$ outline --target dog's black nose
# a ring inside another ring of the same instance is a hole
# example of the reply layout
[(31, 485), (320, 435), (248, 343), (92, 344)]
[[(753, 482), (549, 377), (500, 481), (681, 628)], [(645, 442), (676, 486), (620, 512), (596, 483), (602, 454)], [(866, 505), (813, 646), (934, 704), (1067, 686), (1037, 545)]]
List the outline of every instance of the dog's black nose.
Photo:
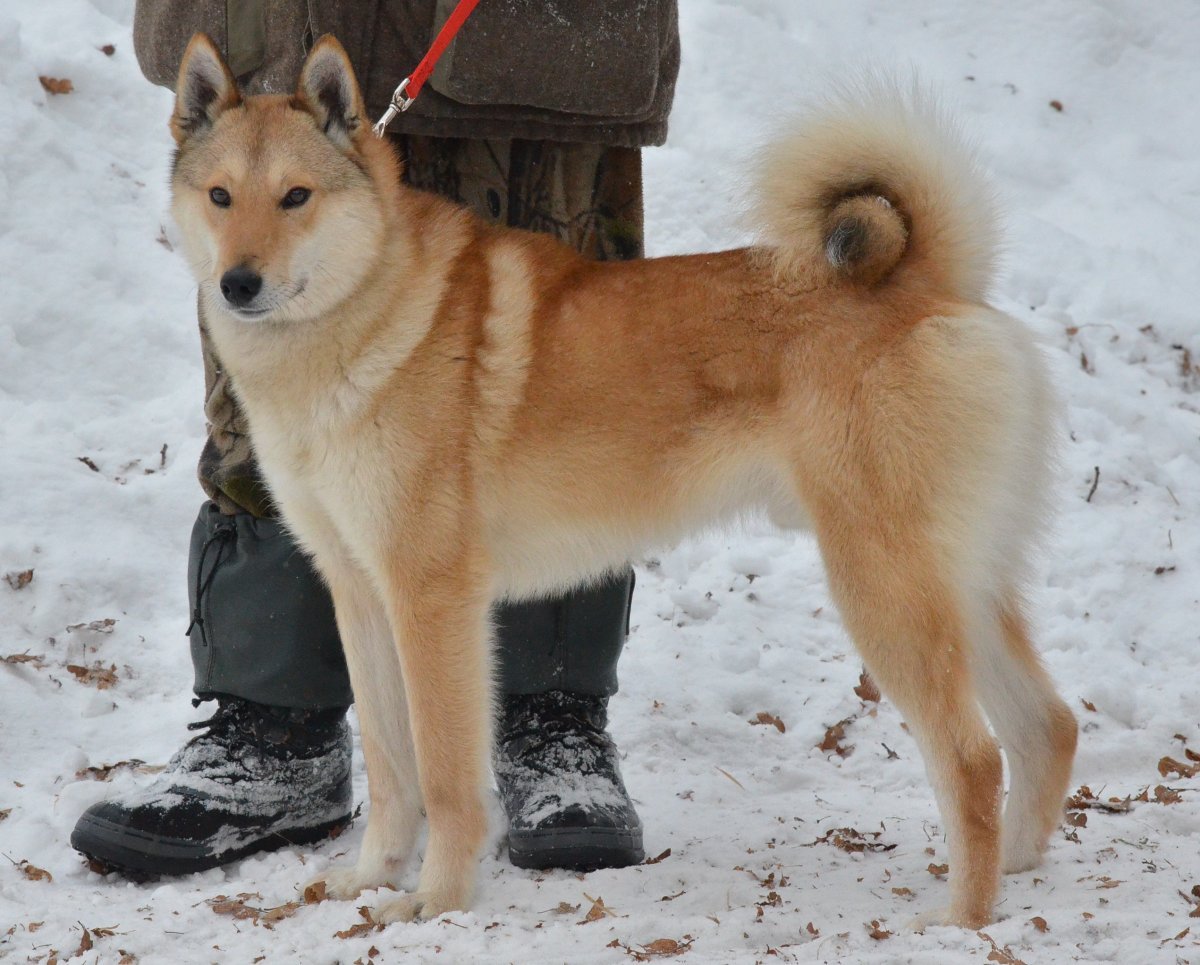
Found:
[(262, 277), (251, 269), (244, 266), (240, 266), (229, 270), (221, 278), (220, 286), (222, 293), (229, 304), (237, 308), (243, 308), (249, 305), (261, 290), (262, 284)]

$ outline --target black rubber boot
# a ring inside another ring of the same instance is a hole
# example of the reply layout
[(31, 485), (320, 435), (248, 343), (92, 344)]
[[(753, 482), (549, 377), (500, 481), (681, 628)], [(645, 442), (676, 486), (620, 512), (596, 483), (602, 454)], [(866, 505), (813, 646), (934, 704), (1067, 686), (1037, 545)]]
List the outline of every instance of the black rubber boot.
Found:
[(509, 853), (511, 862), (521, 868), (589, 870), (604, 867), (623, 867), (643, 860), (642, 826), (621, 777), (616, 746), (607, 732), (607, 697), (551, 692), (542, 694), (504, 696), (494, 762), (496, 780), (509, 824)]
[(321, 840), (345, 827), (351, 819), (351, 739), (344, 708), (318, 711), (276, 709), (232, 697), (218, 696), (218, 707), (211, 719), (188, 726), (206, 731), (190, 740), (170, 761), (165, 771), (146, 789), (127, 798), (96, 803), (82, 814), (71, 836), (71, 846), (108, 869), (137, 880), (207, 870), (260, 851)]

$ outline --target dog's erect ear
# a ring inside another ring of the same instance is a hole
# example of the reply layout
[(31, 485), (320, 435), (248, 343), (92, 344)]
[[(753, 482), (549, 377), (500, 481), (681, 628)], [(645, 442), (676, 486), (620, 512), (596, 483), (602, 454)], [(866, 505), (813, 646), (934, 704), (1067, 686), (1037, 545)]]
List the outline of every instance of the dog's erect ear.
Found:
[(365, 108), (357, 81), (345, 50), (331, 34), (320, 37), (309, 54), (300, 75), (297, 96), (330, 139), (342, 150), (350, 150), (356, 141), (368, 133), (369, 127), (365, 119)]
[(222, 112), (239, 104), (241, 100), (235, 79), (217, 47), (207, 35), (198, 32), (191, 38), (182, 60), (176, 88), (176, 102), (171, 121), (171, 129), (177, 144), (181, 145), (189, 138), (210, 127)]

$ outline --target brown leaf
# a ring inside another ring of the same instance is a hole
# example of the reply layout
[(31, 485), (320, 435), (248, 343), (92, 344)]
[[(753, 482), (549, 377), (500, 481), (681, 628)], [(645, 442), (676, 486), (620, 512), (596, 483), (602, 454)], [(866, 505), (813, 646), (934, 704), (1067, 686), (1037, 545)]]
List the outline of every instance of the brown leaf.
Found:
[(1176, 790), (1158, 784), (1154, 789), (1154, 798), (1156, 803), (1167, 805), (1180, 803), (1183, 799), (1181, 794)]
[(13, 590), (20, 590), (29, 585), (32, 581), (34, 574), (33, 568), (22, 571), (15, 571), (5, 574), (5, 580)]
[(66, 628), (68, 632), (73, 632), (77, 630), (83, 629), (94, 632), (103, 633), (112, 633), (115, 626), (116, 620), (112, 618), (104, 618), (98, 620), (70, 625)]
[(647, 958), (664, 957), (670, 957), (686, 953), (695, 939), (690, 939), (683, 943), (669, 938), (661, 938), (641, 947), (642, 954)]
[(1159, 774), (1166, 778), (1172, 774), (1176, 774), (1184, 778), (1191, 778), (1200, 774), (1200, 763), (1189, 765), (1178, 761), (1168, 756), (1164, 756), (1158, 763)]
[(44, 654), (31, 654), (26, 652), (19, 654), (11, 654), (2, 658), (3, 662), (14, 665), (18, 664), (31, 663), (35, 669), (42, 669), (45, 667), (44, 658)]
[(583, 924), (593, 922), (609, 916), (616, 917), (615, 913), (605, 905), (602, 897), (598, 898), (593, 898), (585, 893), (584, 896), (588, 901), (592, 902), (592, 906), (583, 918), (576, 924)]
[(828, 727), (822, 740), (816, 747), (824, 752), (833, 751), (841, 757), (847, 757), (854, 749), (854, 745), (847, 745), (842, 743), (845, 737), (845, 728), (856, 719), (852, 715)]
[(781, 733), (786, 733), (786, 728), (782, 720), (778, 717), (764, 711), (757, 713), (755, 718), (748, 721), (752, 725), (772, 725)]
[(53, 882), (53, 878), (50, 872), (32, 865), (28, 861), (24, 859), (18, 863), (18, 867), (28, 880)]
[(61, 78), (57, 78), (41, 75), (39, 80), (43, 88), (52, 95), (64, 95), (73, 92), (74, 88), (72, 83), (69, 79)]
[(893, 894), (897, 895), (897, 896), (906, 898), (914, 896), (914, 892), (910, 889), (906, 887), (893, 887), (891, 890)]
[(879, 941), (892, 937), (892, 932), (883, 928), (878, 920), (872, 920), (871, 922), (865, 923), (869, 936), (873, 939)]
[(12, 808), (6, 808), (4, 809), (0, 809), (0, 822), (8, 818), (12, 812)]
[(133, 770), (138, 773), (156, 773), (166, 769), (162, 766), (147, 766), (145, 761), (134, 758), (110, 764), (86, 767), (75, 772), (75, 778), (79, 780), (90, 779), (103, 782), (109, 781), (113, 773), (126, 769)]
[(805, 930), (811, 935), (815, 937), (819, 936), (820, 932), (814, 925), (811, 921), (807, 923)]
[(1080, 811), (1068, 811), (1065, 816), (1067, 823), (1073, 827), (1087, 827), (1087, 814)]
[(360, 916), (364, 921), (349, 928), (335, 933), (335, 937), (344, 939), (358, 937), (368, 933), (373, 930), (380, 931), (384, 928), (382, 923), (376, 923), (368, 906), (360, 906), (358, 910)]
[(306, 904), (314, 904), (324, 902), (327, 898), (326, 884), (324, 880), (319, 880), (305, 887), (303, 894), (303, 899)]
[(1080, 697), (1082, 705), (1089, 711), (1092, 712), (1097, 712), (1097, 709), (1094, 703)]
[(864, 702), (880, 702), (881, 695), (878, 687), (868, 673), (865, 670), (860, 673), (859, 683), (853, 689), (855, 694)]
[(892, 844), (885, 844), (880, 841), (883, 832), (871, 832), (863, 833), (851, 828), (837, 828), (829, 831), (812, 842), (810, 846), (820, 843), (827, 843), (847, 853), (880, 852), (888, 852), (895, 849), (898, 845)]
[(565, 901), (560, 901), (556, 908), (552, 909), (553, 913), (561, 915), (574, 914), (578, 912), (581, 906), (580, 904), (572, 905)]
[(107, 690), (118, 682), (115, 663), (105, 668), (101, 661), (96, 661), (89, 667), (71, 664), (65, 668), (83, 684), (93, 684), (100, 690)]
[(116, 49), (114, 45), (110, 43), (111, 44), (106, 44), (100, 47), (99, 50), (106, 55), (110, 57), (114, 55)]
[(1061, 113), (1064, 110), (1062, 102), (1054, 98), (1054, 100), (1049, 101), (1049, 106), (1056, 111)]
[(73, 956), (80, 956), (94, 947), (94, 944), (91, 935), (86, 927), (81, 924), (82, 934), (80, 944)]
[(977, 936), (987, 941), (991, 945), (991, 950), (987, 958), (987, 961), (1000, 963), (1000, 965), (1025, 965), (1027, 964), (1017, 957), (1008, 946), (1001, 947), (996, 944), (994, 940), (984, 932), (977, 932)]
[(1045, 919), (1039, 916), (1036, 916), (1028, 922), (1040, 933), (1045, 933), (1049, 931), (1048, 925)]
[(1112, 879), (1107, 876), (1102, 876), (1100, 879), (1101, 884), (1097, 885), (1097, 890), (1103, 890), (1115, 888), (1124, 882), (1121, 880)]
[(927, 871), (936, 877), (941, 878), (945, 877), (949, 871), (949, 864), (940, 864), (930, 863), (927, 867)]

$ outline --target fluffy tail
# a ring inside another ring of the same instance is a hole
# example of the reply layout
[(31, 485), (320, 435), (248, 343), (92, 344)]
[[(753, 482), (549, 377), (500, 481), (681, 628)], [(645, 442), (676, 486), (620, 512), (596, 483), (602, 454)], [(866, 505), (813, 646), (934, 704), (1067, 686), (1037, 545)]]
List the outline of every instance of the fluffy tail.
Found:
[(808, 121), (764, 150), (760, 165), (753, 220), (781, 275), (831, 281), (837, 278), (868, 285), (911, 277), (933, 287), (936, 292), (965, 300), (981, 302), (992, 279), (997, 242), (995, 207), (974, 155), (928, 94), (916, 89), (906, 93), (894, 84), (875, 83), (830, 99)]

